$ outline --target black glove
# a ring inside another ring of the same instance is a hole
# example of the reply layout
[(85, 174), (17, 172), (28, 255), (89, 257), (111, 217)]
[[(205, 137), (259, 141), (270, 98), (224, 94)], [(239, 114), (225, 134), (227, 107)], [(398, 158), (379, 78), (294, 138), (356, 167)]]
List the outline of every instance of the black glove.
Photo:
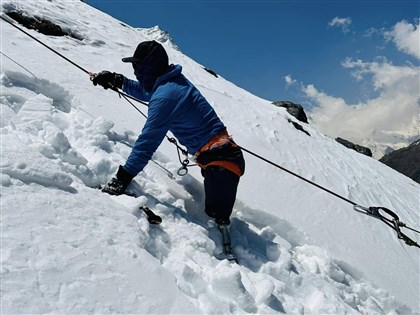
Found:
[(111, 179), (102, 190), (102, 191), (111, 195), (120, 195), (124, 193), (128, 186), (134, 176), (133, 176), (129, 173), (121, 166), (120, 166), (116, 176)]
[(95, 86), (99, 84), (101, 86), (105, 89), (112, 88), (122, 88), (124, 76), (121, 74), (113, 73), (109, 71), (101, 71), (101, 72), (94, 76), (92, 80), (92, 81)]

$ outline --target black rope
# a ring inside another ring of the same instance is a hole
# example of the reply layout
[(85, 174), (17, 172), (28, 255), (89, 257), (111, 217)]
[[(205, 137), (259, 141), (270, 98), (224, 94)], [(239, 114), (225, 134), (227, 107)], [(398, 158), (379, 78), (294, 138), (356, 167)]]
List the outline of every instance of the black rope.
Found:
[[(127, 99), (129, 99), (133, 100), (146, 106), (148, 106), (148, 103), (145, 102), (130, 95), (114, 87), (111, 87), (109, 88), (119, 94), (120, 98), (121, 96), (123, 97), (139, 112), (147, 119), (147, 116), (143, 113), (135, 106)], [(91, 77), (91, 78), (96, 74), (89, 72), (89, 73), (89, 74)]]
[(18, 62), (16, 61), (12, 58), (5, 54), (4, 52), (0, 51), (0, 55), (1, 54), (5, 57), (10, 60), (14, 63), (19, 66), (23, 69), (29, 73), (34, 77), (37, 82), (38, 80), (38, 78), (29, 70)]
[[(95, 74), (85, 69), (46, 44), (10, 21), (2, 16), (0, 18), (28, 36), (45, 47), (59, 56), (82, 71), (87, 74), (92, 78), (93, 78)], [(149, 105), (145, 102), (132, 96), (121, 91), (113, 86), (108, 86), (111, 90), (119, 94), (120, 98), (122, 96), (129, 104), (145, 118), (147, 119), (147, 116), (136, 106), (132, 103), (129, 99), (136, 101), (146, 106)], [(178, 154), (180, 150), (186, 157), (188, 157), (188, 153), (186, 150), (179, 146), (177, 142), (172, 140), (175, 138), (169, 138), (166, 134), (166, 138), (171, 142), (177, 147)], [(185, 162), (187, 159), (182, 162), (180, 158), (181, 165), (186, 166), (187, 163)], [(193, 165), (188, 165), (191, 166)]]
[[(182, 176), (187, 174), (188, 172), (187, 167), (196, 166), (196, 164), (190, 165), (189, 166), (188, 152), (178, 144), (177, 140), (173, 137), (169, 137), (168, 135), (165, 135), (166, 139), (171, 143), (175, 145), (177, 149), (177, 153), (179, 161), (182, 166), (181, 167), (178, 171), (177, 173)], [(123, 93), (122, 95), (129, 104), (138, 111), (141, 115), (147, 119), (147, 116), (136, 106), (128, 99), (126, 97)], [(112, 89), (118, 93), (120, 93), (120, 91), (114, 87), (110, 87)], [(180, 152), (186, 157), (184, 160), (181, 159)]]
[(111, 88), (115, 91), (121, 96), (136, 110), (145, 118), (147, 119), (147, 115), (145, 114), (136, 106), (127, 98), (127, 96), (121, 93), (120, 92), (118, 89), (114, 88)]
[[(166, 139), (171, 143), (174, 144), (177, 149), (178, 160), (182, 166), (178, 169), (177, 174), (181, 176), (187, 175), (188, 171), (187, 167), (197, 166), (195, 165), (197, 164), (191, 164), (193, 165), (188, 164), (190, 163), (188, 156), (188, 152), (178, 144), (177, 140), (173, 137), (169, 137), (168, 135), (165, 135)], [(147, 119), (147, 116), (136, 106), (128, 99), (126, 94), (121, 93), (118, 89), (114, 87), (109, 87), (113, 90), (118, 93), (135, 109), (145, 118)], [(181, 158), (180, 151), (185, 157), (184, 161)]]
[[(93, 73), (85, 69), (65, 56), (49, 46), (29, 33), (24, 30), (8, 20), (2, 16), (0, 16), (0, 18), (9, 24), (25, 34), (51, 51), (53, 52), (82, 71), (90, 76), (94, 75), (93, 74)], [(132, 96), (120, 91), (113, 89), (111, 89), (126, 97), (134, 100), (147, 106), (148, 104)]]
[(2, 16), (0, 16), (1, 19), (3, 20), (28, 36), (42, 45), (48, 49), (52, 51), (70, 63), (84, 72), (88, 74), (89, 74), (89, 72), (74, 62), (55, 50), (38, 39), (24, 30), (8, 20)]
[(239, 148), (248, 153), (262, 160), (267, 163), (272, 165), (304, 181), (311, 184), (316, 187), (329, 193), (355, 206), (357, 205), (356, 203), (336, 193), (305, 178), (281, 166), (257, 154), (245, 148), (238, 145)]
[[(351, 204), (356, 211), (360, 212), (378, 219), (396, 231), (398, 238), (404, 240), (407, 245), (411, 246), (420, 247), (420, 245), (403, 233), (401, 232), (400, 227), (404, 227), (420, 234), (420, 232), (407, 226), (405, 223), (401, 222), (397, 214), (391, 210), (383, 207), (370, 207), (368, 208), (361, 206), (354, 202), (340, 195), (293, 172), (253, 152), (245, 148), (238, 145), (240, 149), (267, 163), (292, 175), (302, 180), (347, 202)], [(380, 212), (380, 209), (390, 215), (393, 219), (391, 220), (383, 216)]]
[(420, 234), (420, 231), (407, 226), (407, 225), (401, 222), (401, 225), (399, 226), (404, 227), (410, 230)]
[[(359, 212), (375, 218), (380, 220), (391, 228), (396, 231), (398, 238), (404, 240), (407, 245), (411, 246), (415, 246), (420, 248), (420, 245), (415, 242), (402, 232), (401, 233), (400, 227), (404, 227), (413, 231), (420, 234), (420, 231), (408, 227), (405, 223), (401, 222), (397, 214), (391, 210), (387, 208), (383, 207), (371, 207), (367, 208), (358, 205), (353, 208)], [(392, 219), (386, 217), (380, 212), (382, 211), (392, 217)]]

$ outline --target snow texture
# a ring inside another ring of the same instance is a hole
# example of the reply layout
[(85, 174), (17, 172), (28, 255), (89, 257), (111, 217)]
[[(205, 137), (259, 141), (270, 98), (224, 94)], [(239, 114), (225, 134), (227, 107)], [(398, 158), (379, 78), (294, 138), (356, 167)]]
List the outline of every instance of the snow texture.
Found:
[[(299, 314), (404, 314), (419, 313), (419, 250), (402, 243), (391, 229), (379, 221), (354, 211), (351, 205), (247, 154), (247, 171), (240, 184), (231, 227), (233, 248), (239, 260), (239, 265), (215, 259), (214, 254), (221, 251), (219, 232), (203, 211), (204, 197), (200, 169), (192, 168), (184, 178), (177, 175), (178, 164), (176, 151), (172, 144), (164, 142), (146, 167), (129, 187), (142, 197), (108, 196), (96, 188), (106, 183), (125, 160), (145, 120), (117, 94), (92, 86), (87, 75), (2, 21), (2, 52), (21, 65), (3, 57), (1, 72), (1, 163), (1, 314), (63, 313), (200, 314), (282, 313)], [(79, 38), (45, 36), (33, 30), (27, 31), (91, 72), (108, 69), (133, 78), (131, 67), (120, 62), (121, 58), (132, 54), (138, 42), (163, 37), (171, 62), (183, 65), (185, 73), (211, 103), (239, 144), (349, 199), (366, 206), (384, 206), (395, 210), (406, 225), (419, 228), (419, 185), (375, 160), (351, 151), (305, 124), (310, 136), (296, 129), (287, 120), (295, 121), (284, 109), (278, 108), (223, 79), (211, 76), (154, 28), (150, 30), (132, 28), (81, 2), (75, 1), (2, 1), (2, 11), (19, 11), (53, 21)], [(160, 226), (151, 226), (138, 208), (145, 203), (164, 219)], [(418, 236), (408, 230), (407, 235), (418, 241)]]

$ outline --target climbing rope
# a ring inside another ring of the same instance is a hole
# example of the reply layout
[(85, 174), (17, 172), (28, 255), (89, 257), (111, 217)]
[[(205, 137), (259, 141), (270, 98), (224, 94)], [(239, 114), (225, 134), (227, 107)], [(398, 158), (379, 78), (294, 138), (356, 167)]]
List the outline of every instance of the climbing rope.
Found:
[[(367, 208), (359, 205), (355, 205), (354, 209), (359, 212), (378, 219), (396, 231), (398, 238), (404, 240), (407, 245), (411, 246), (415, 246), (420, 248), (419, 244), (418, 244), (403, 233), (401, 231), (400, 227), (404, 227), (413, 231), (420, 234), (420, 231), (414, 229), (409, 227), (399, 219), (398, 215), (390, 209), (383, 207), (371, 207)], [(385, 217), (381, 212), (382, 211), (388, 215), (392, 218)]]
[[(320, 189), (325, 191), (330, 194), (353, 205), (354, 210), (359, 212), (373, 217), (383, 222), (396, 231), (398, 238), (403, 239), (407, 245), (411, 246), (420, 247), (420, 245), (403, 233), (402, 233), (400, 228), (403, 227), (411, 230), (419, 234), (420, 232), (414, 229), (409, 227), (404, 223), (400, 220), (397, 214), (391, 210), (384, 207), (364, 207), (326, 188), (315, 183), (265, 158), (245, 148), (238, 145), (238, 147), (244, 151), (265, 162), (294, 176)], [(392, 219), (387, 218), (380, 213), (383, 211), (392, 217)]]
[[(351, 204), (356, 211), (380, 220), (394, 230), (397, 234), (398, 238), (404, 240), (407, 245), (420, 248), (419, 244), (401, 232), (401, 228), (406, 228), (412, 231), (420, 234), (420, 231), (411, 228), (401, 221), (396, 213), (391, 210), (384, 207), (364, 207), (332, 191), (309, 180), (273, 162), (243, 147), (237, 146), (241, 149), (251, 155), (304, 181), (320, 189), (325, 191), (334, 196)], [(189, 164), (188, 151), (179, 146), (175, 138), (171, 138), (166, 135), (167, 140), (174, 144), (177, 148), (179, 160), (182, 165), (178, 171), (178, 175), (185, 175), (188, 171), (187, 167), (194, 166)], [(2, 15), (0, 18), (47, 48), (81, 70), (89, 75), (91, 79), (96, 75), (88, 71), (39, 40), (30, 34), (6, 19)], [(118, 93), (120, 97), (122, 97), (145, 118), (147, 119), (147, 116), (136, 106), (128, 99), (134, 100), (144, 105), (148, 106), (148, 104), (134, 97), (123, 92), (112, 86), (109, 88)], [(181, 153), (187, 157), (181, 162)], [(392, 218), (389, 218), (384, 216), (380, 211), (384, 212)]]
[[(0, 18), (20, 31), (42, 45), (65, 60), (79, 69), (85, 73), (88, 74), (91, 80), (95, 77), (96, 74), (85, 69), (73, 61), (41, 41), (32, 35), (10, 21), (3, 16), (0, 16)], [(173, 138), (171, 138), (166, 135), (167, 139), (176, 146), (179, 159), (182, 166), (179, 168), (178, 173), (180, 175), (187, 175), (188, 171), (187, 167), (195, 165), (188, 165), (189, 161), (188, 152), (184, 149), (178, 145), (177, 141)], [(110, 84), (109, 88), (115, 92), (121, 97), (122, 97), (137, 111), (145, 118), (147, 119), (147, 115), (143, 113), (140, 109), (131, 102), (130, 99), (140, 103), (146, 106), (149, 105), (145, 102), (119, 90)], [(181, 162), (180, 151), (186, 158)]]
[(14, 63), (19, 66), (26, 71), (32, 75), (35, 79), (35, 81), (38, 81), (38, 78), (30, 71), (18, 62), (16, 61), (12, 58), (5, 54), (4, 52), (0, 51), (0, 55), (1, 54), (5, 57), (10, 60)]
[[(195, 166), (197, 164), (189, 165), (190, 162), (188, 152), (180, 146), (179, 146), (177, 141), (174, 137), (170, 137), (167, 135), (165, 135), (166, 139), (171, 143), (175, 145), (177, 149), (177, 153), (179, 161), (181, 165), (177, 172), (178, 175), (183, 176), (187, 174), (188, 173), (188, 169), (187, 167)], [(147, 119), (147, 116), (139, 109), (123, 94), (120, 95), (133, 107), (144, 117)], [(110, 86), (110, 88), (120, 94), (120, 91), (114, 87)], [(181, 152), (185, 157), (182, 161), (181, 157)], [(90, 77), (93, 78), (93, 76)]]

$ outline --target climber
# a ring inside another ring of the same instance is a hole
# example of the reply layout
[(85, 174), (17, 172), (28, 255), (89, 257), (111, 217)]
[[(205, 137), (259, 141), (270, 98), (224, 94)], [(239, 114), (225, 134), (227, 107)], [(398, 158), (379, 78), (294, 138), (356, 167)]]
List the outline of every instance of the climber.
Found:
[(161, 44), (155, 41), (146, 41), (139, 44), (132, 57), (123, 58), (122, 62), (131, 63), (137, 81), (129, 79), (121, 74), (105, 71), (98, 73), (92, 80), (94, 85), (99, 85), (105, 88), (121, 89), (126, 93), (141, 100), (149, 102), (148, 109), (148, 118), (124, 166), (120, 166), (117, 173), (101, 191), (114, 195), (119, 195), (124, 193), (132, 179), (144, 168), (164, 138), (167, 132), (171, 132), (195, 159), (201, 170), (204, 180), (205, 202), (205, 211), (208, 216), (215, 219), (217, 225), (229, 225), (232, 211), (236, 197), (238, 183), (245, 170), (245, 162), (240, 148), (234, 143), (225, 126), (208, 102), (197, 89), (182, 73), (182, 66), (169, 64), (167, 53)]

